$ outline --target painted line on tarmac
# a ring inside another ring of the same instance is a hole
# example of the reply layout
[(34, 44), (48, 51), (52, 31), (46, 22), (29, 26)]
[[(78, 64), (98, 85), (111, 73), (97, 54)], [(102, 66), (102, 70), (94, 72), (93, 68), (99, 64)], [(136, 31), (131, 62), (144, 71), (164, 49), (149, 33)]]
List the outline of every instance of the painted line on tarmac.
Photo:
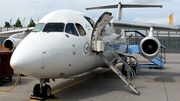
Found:
[[(57, 99), (47, 99), (47, 100), (45, 100), (45, 101), (62, 101), (62, 100), (57, 100)], [(41, 101), (41, 100), (35, 100), (35, 99), (31, 99), (30, 101)], [(44, 100), (43, 100), (44, 101)]]
[(73, 83), (63, 87), (60, 89), (58, 89), (52, 92), (52, 94), (54, 94), (62, 91), (73, 86), (83, 82), (96, 76), (103, 73), (108, 71), (112, 69), (110, 68), (107, 69), (101, 72), (88, 77)]

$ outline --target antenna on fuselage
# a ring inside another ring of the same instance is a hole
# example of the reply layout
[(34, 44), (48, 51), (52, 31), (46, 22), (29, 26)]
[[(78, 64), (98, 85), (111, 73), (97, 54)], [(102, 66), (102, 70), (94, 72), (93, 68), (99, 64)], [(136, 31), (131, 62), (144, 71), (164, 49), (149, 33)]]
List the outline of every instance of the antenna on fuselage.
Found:
[(122, 16), (122, 8), (153, 8), (157, 7), (161, 8), (164, 6), (160, 5), (150, 5), (136, 4), (123, 4), (120, 2), (117, 4), (113, 5), (101, 6), (95, 7), (85, 8), (86, 10), (101, 9), (107, 9), (114, 8), (118, 8), (117, 11), (116, 20), (121, 20)]

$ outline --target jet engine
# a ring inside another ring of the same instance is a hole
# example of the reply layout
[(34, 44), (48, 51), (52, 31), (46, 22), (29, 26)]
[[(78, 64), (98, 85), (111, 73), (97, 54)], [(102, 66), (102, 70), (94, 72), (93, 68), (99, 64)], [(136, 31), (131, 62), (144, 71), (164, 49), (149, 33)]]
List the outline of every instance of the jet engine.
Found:
[(13, 38), (7, 38), (3, 43), (3, 47), (5, 47), (13, 51), (15, 50), (15, 49), (22, 40), (23, 39)]
[(141, 54), (146, 58), (149, 59), (155, 58), (159, 53), (160, 49), (160, 45), (161, 47), (159, 40), (155, 37), (153, 37), (153, 30), (151, 29), (150, 28), (150, 32), (148, 36), (141, 40), (140, 45)]
[(17, 33), (19, 34), (15, 34), (6, 39), (3, 43), (3, 47), (10, 49), (12, 51), (16, 50), (15, 49), (18, 45), (23, 39), (27, 34), (23, 33)]

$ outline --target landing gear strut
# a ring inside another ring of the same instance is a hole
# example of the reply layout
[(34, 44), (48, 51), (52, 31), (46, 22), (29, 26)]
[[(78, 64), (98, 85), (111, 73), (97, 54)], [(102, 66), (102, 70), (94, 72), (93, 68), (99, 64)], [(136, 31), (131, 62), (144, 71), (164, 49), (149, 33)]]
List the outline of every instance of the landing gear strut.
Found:
[[(123, 63), (122, 68), (122, 70), (121, 71), (123, 75), (127, 75), (127, 71), (125, 65)], [(130, 66), (132, 69), (134, 73), (134, 74), (133, 74), (130, 72), (132, 76), (133, 75), (134, 75), (135, 73), (136, 76), (136, 68), (135, 64), (131, 64)]]
[(40, 84), (36, 84), (33, 89), (33, 96), (31, 96), (31, 99), (46, 99), (52, 97), (51, 92), (51, 87), (45, 83), (49, 81), (49, 79), (40, 79)]

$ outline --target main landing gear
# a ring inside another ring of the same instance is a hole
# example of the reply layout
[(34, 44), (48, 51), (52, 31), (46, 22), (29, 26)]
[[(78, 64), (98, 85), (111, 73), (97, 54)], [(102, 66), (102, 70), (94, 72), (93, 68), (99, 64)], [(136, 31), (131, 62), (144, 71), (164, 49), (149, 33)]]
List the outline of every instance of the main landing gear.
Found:
[(48, 80), (50, 79), (40, 79), (40, 84), (36, 84), (33, 89), (33, 96), (32, 94), (31, 99), (37, 99), (42, 100), (43, 99), (52, 98), (53, 97), (54, 98), (53, 94), (52, 96), (51, 93), (51, 87), (45, 83), (50, 81)]

